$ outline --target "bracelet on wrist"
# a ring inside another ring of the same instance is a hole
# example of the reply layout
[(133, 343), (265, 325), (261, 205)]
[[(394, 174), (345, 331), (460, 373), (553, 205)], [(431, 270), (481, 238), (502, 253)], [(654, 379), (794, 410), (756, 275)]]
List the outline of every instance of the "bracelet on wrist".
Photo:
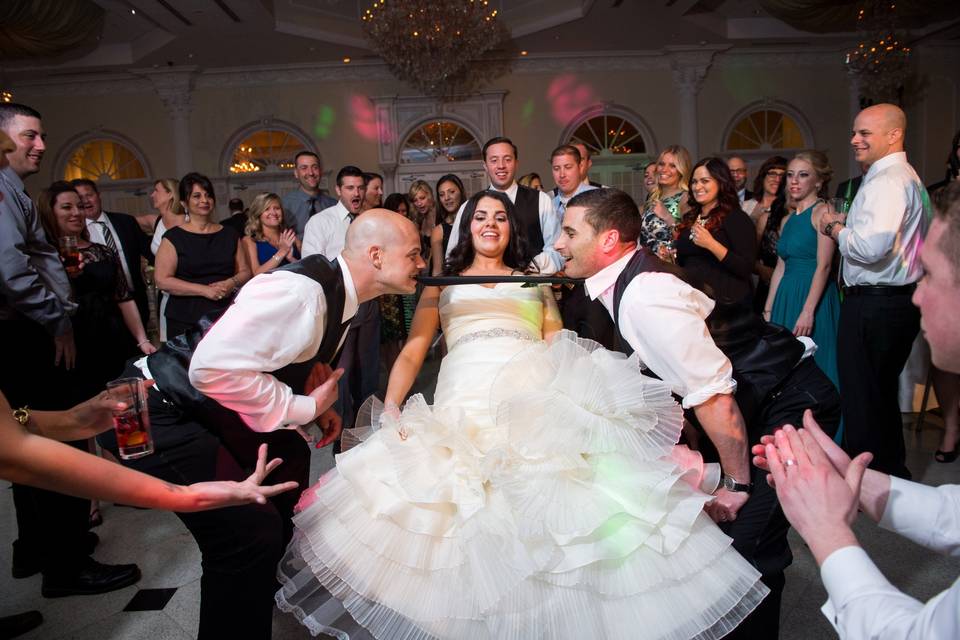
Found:
[(142, 341), (137, 343), (137, 347), (143, 346), (145, 344), (149, 344), (150, 342), (150, 340), (149, 339), (145, 339)]
[(279, 263), (283, 261), (283, 256), (278, 252), (272, 256), (272, 259)]

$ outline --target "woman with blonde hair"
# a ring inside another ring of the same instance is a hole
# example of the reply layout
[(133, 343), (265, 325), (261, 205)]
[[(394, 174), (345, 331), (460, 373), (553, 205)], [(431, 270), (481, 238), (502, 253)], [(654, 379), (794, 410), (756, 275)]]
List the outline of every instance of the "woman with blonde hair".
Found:
[(251, 203), (248, 209), (244, 236), (241, 242), (254, 276), (280, 266), (299, 260), (301, 253), (301, 241), (297, 238), (294, 228), (284, 228), (284, 213), (281, 199), (277, 194), (264, 192), (257, 195)]
[(689, 209), (689, 185), (692, 163), (689, 152), (681, 145), (670, 145), (660, 152), (656, 165), (657, 181), (649, 196), (643, 215), (640, 242), (661, 258), (673, 261), (673, 250), (674, 228)]
[(818, 347), (814, 357), (818, 365), (834, 384), (838, 386), (837, 355), (837, 338), (840, 308), (839, 292), (832, 274), (836, 247), (830, 238), (818, 232), (822, 215), (829, 209), (825, 199), (833, 172), (826, 155), (818, 151), (804, 151), (796, 155), (788, 164), (785, 178), (788, 195), (796, 207), (796, 212), (784, 217), (777, 246), (778, 257), (764, 308), (764, 319), (791, 329), (795, 335), (811, 337)]
[(408, 197), (413, 206), (413, 214), (412, 219), (419, 229), (421, 234), (422, 254), (428, 265), (430, 264), (429, 254), (431, 234), (436, 223), (436, 202), (433, 189), (425, 180), (414, 180), (411, 185), (408, 192)]
[(178, 198), (179, 180), (172, 178), (160, 178), (155, 181), (154, 186), (150, 194), (152, 208), (157, 211), (158, 215), (151, 244), (151, 252), (156, 255), (161, 240), (165, 232), (182, 224), (186, 217), (185, 212)]

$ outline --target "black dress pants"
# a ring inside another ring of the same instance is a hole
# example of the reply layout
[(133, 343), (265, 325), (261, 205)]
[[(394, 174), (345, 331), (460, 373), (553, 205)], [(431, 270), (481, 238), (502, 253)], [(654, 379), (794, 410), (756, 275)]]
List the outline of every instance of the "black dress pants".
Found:
[[(40, 563), (44, 572), (69, 572), (87, 556), (85, 549), (85, 535), (88, 529), (90, 504), (89, 500), (13, 483), (13, 496), (18, 528), (17, 554)], [(38, 324), (20, 315), (0, 322), (0, 349), (5, 363), (0, 369), (0, 388), (13, 408), (26, 406), (39, 410), (61, 410), (69, 408), (69, 377), (63, 366), (54, 367), (54, 339)], [(68, 443), (86, 452), (85, 441)]]
[(893, 295), (846, 295), (841, 308), (838, 336), (838, 365), (844, 423), (844, 448), (852, 457), (868, 450), (874, 455), (870, 468), (906, 479), (911, 477), (905, 463), (905, 449), (902, 420), (898, 400), (898, 380), (919, 330), (920, 312), (911, 302), (911, 292), (907, 290)]
[[(787, 538), (789, 524), (778, 502), (775, 490), (767, 484), (764, 472), (751, 464), (751, 481), (754, 487), (750, 497), (733, 522), (720, 524), (721, 529), (733, 539), (733, 547), (761, 572), (763, 582), (772, 590), (765, 600), (726, 638), (749, 640), (777, 639), (779, 634), (780, 602), (785, 581), (784, 571), (793, 561)], [(800, 428), (804, 411), (810, 409), (825, 432), (832, 436), (838, 428), (841, 416), (839, 395), (833, 384), (815, 363), (812, 357), (808, 357), (797, 365), (785, 381), (768, 396), (748, 425), (749, 445), (757, 444), (762, 435), (768, 435), (787, 423)]]
[[(202, 424), (165, 400), (160, 392), (150, 389), (148, 401), (155, 453), (136, 460), (124, 461), (124, 465), (172, 483), (183, 484), (214, 480), (244, 480), (252, 470), (260, 442), (270, 444), (270, 457), (283, 457), (284, 463), (266, 479), (269, 485), (295, 479), (301, 488), (277, 496), (264, 505), (252, 504), (202, 512), (177, 514), (194, 537), (202, 554), (201, 598), (199, 640), (226, 638), (270, 639), (271, 635), (277, 565), (292, 534), (292, 512), (300, 493), (308, 485), (309, 447), (300, 435), (288, 430), (265, 433), (252, 432), (234, 413), (224, 410), (224, 418), (213, 424), (206, 421)], [(110, 430), (99, 437), (102, 446), (116, 453), (116, 439)], [(130, 365), (124, 375), (142, 377), (138, 370)]]

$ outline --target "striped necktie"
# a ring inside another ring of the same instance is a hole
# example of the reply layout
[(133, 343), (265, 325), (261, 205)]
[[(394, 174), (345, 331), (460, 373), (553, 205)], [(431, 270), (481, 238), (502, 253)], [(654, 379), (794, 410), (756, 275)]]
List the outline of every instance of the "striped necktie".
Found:
[(109, 226), (103, 221), (96, 221), (97, 224), (101, 225), (101, 229), (104, 239), (105, 244), (119, 256), (119, 252), (117, 244), (112, 232), (111, 231)]

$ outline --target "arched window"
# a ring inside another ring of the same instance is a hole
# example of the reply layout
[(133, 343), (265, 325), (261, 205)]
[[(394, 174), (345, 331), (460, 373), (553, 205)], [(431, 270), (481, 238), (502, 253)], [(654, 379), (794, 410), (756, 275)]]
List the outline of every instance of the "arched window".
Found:
[(80, 142), (67, 154), (62, 176), (65, 180), (88, 179), (102, 183), (119, 180), (141, 180), (147, 177), (145, 162), (139, 152), (124, 142), (110, 137), (96, 137)]
[(304, 141), (290, 131), (273, 128), (263, 128), (246, 135), (234, 148), (228, 169), (231, 174), (246, 174), (267, 171), (289, 170), (294, 168), (293, 159), (298, 152), (308, 149)]
[(746, 152), (778, 152), (800, 150), (814, 146), (812, 133), (803, 116), (796, 110), (782, 103), (767, 101), (749, 106), (734, 116), (724, 135), (723, 148), (727, 151)]
[(400, 160), (402, 164), (419, 163), (435, 163), (482, 160), (481, 147), (475, 137), (461, 125), (451, 120), (435, 119), (424, 123), (414, 128), (401, 147)]
[(626, 107), (609, 102), (590, 107), (577, 115), (561, 134), (560, 143), (577, 142), (583, 143), (591, 153), (593, 161), (590, 177), (590, 181), (623, 190), (641, 203), (646, 195), (643, 191), (643, 166), (656, 154), (656, 144), (652, 131), (639, 115)]

